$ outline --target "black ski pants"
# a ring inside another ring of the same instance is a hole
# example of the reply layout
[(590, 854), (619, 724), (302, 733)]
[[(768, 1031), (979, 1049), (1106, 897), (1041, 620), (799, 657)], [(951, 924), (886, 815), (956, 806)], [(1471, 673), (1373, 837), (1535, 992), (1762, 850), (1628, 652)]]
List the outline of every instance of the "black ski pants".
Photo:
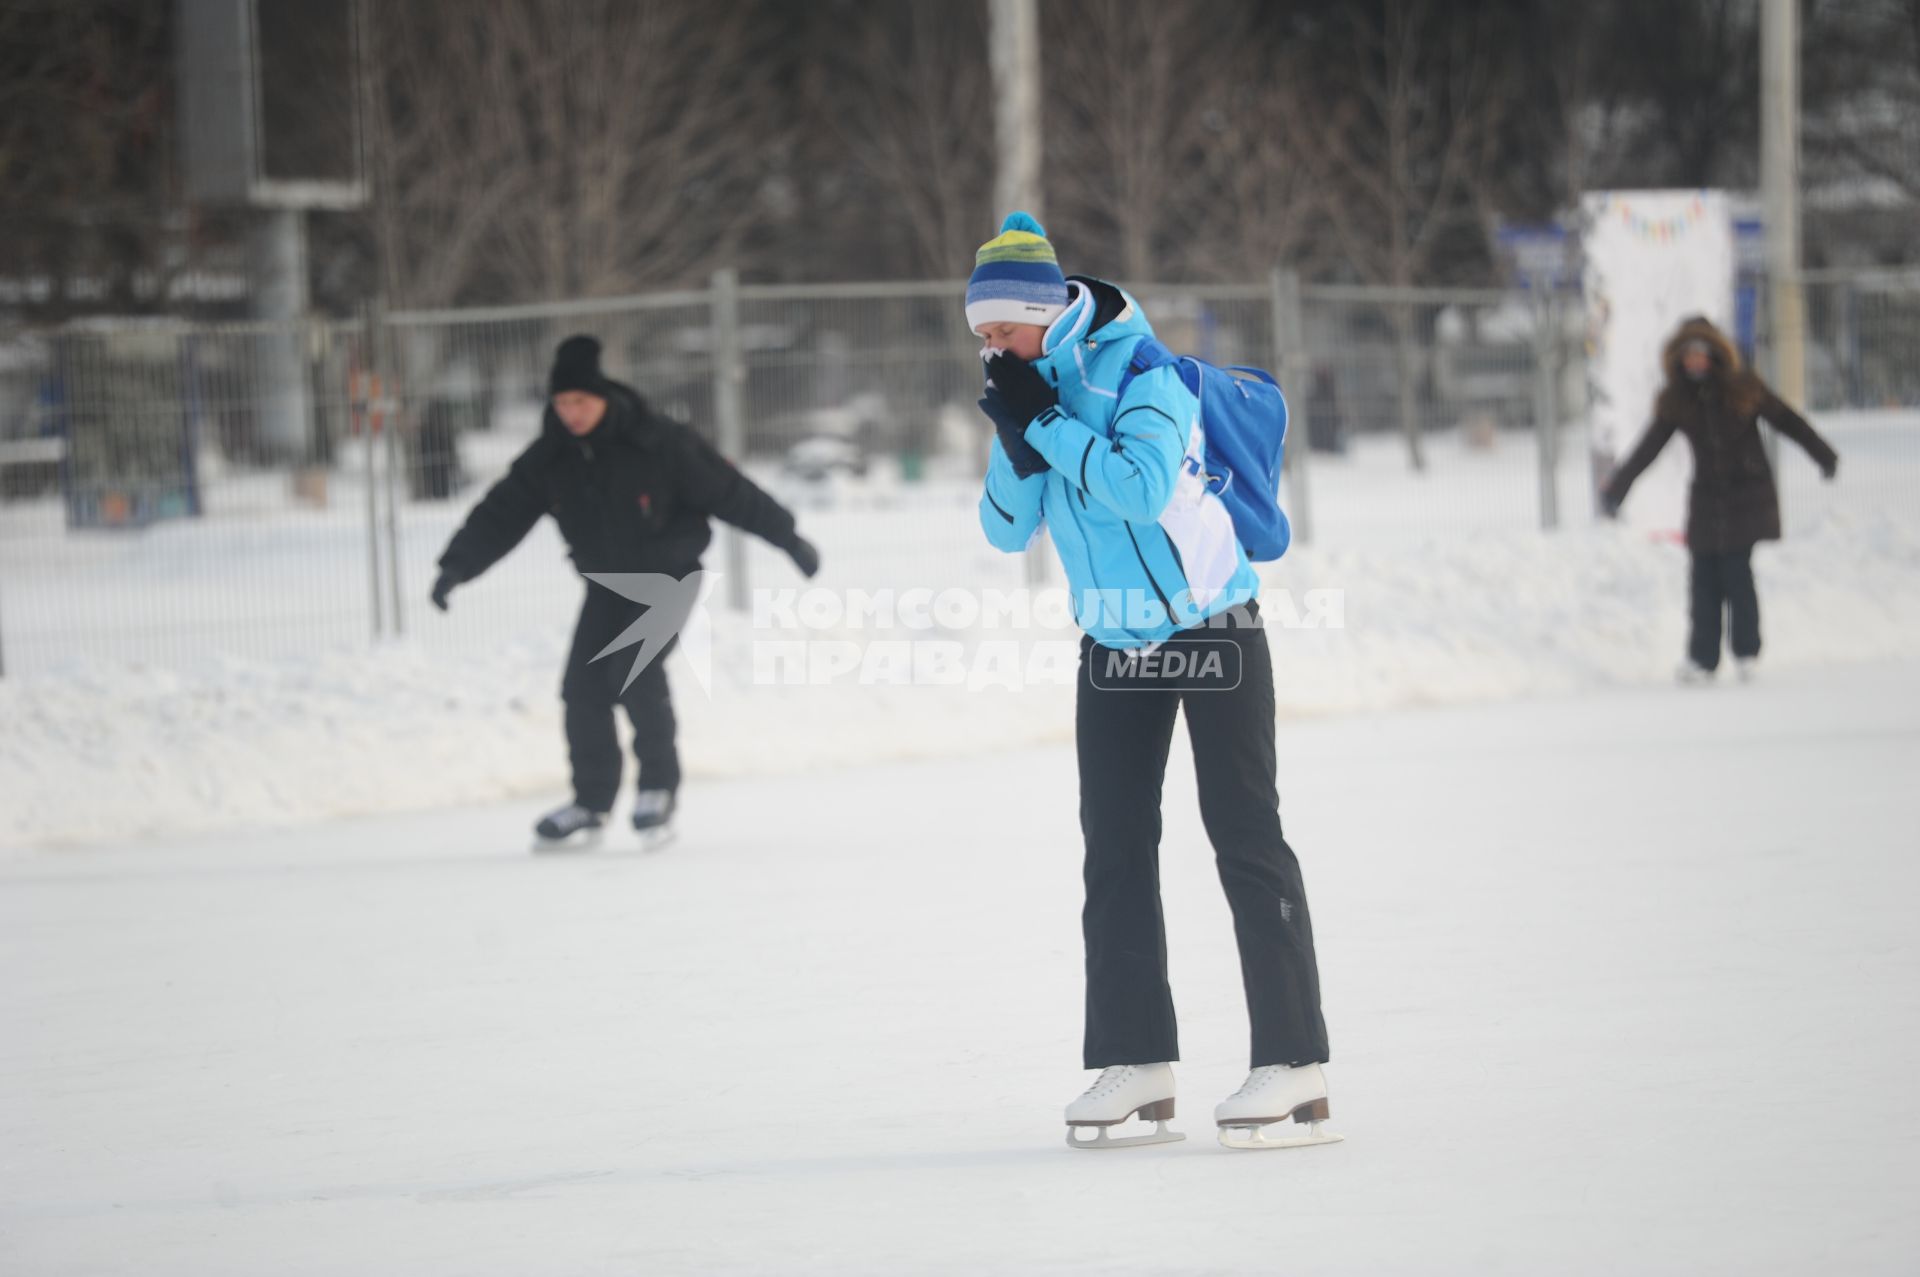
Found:
[(1256, 625), (1182, 630), (1156, 651), (1163, 661), (1175, 653), (1232, 652), (1237, 669), (1218, 679), (1168, 679), (1163, 668), (1127, 675), (1128, 656), (1084, 638), (1075, 716), (1086, 895), (1083, 917), (1087, 979), (1084, 1063), (1087, 1068), (1177, 1060), (1179, 1054), (1159, 885), (1162, 786), (1176, 715), (1184, 707), (1198, 782), (1200, 810), (1234, 920), (1251, 1028), (1253, 1066), (1322, 1062), (1329, 1059), (1310, 918), (1299, 863), (1282, 835), (1276, 784), (1275, 699), (1266, 633)]
[(664, 663), (678, 638), (655, 657), (623, 692), (622, 687), (630, 672), (638, 648), (629, 645), (595, 661), (594, 656), (644, 613), (643, 607), (600, 585), (589, 583), (570, 649), (561, 689), (575, 800), (581, 805), (600, 812), (611, 811), (621, 783), (622, 761), (615, 721), (615, 705), (624, 707), (633, 729), (633, 744), (641, 788), (677, 790), (680, 780), (675, 720)]
[(1759, 655), (1761, 644), (1758, 598), (1751, 564), (1752, 545), (1721, 553), (1693, 553), (1690, 572), (1691, 628), (1688, 651), (1691, 662), (1707, 670), (1716, 670), (1720, 659), (1723, 628), (1723, 612), (1730, 622), (1730, 641), (1734, 657), (1749, 658)]

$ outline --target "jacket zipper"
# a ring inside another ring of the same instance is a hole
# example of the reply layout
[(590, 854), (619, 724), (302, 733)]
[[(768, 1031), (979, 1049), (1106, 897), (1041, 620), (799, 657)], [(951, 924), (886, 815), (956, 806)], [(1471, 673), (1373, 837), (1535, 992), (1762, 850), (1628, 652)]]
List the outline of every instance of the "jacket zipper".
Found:
[[(1130, 523), (1121, 519), (1143, 571), (1171, 622), (1173, 615), (1173, 608), (1170, 600), (1158, 583), (1146, 561)], [(1097, 577), (1094, 571), (1090, 537), (1084, 524), (1080, 528), (1085, 557), (1088, 565), (1088, 577), (1097, 596), (1100, 589)], [(1078, 495), (1083, 512), (1089, 510), (1085, 487), (1069, 484)], [(1058, 382), (1057, 370), (1052, 377), (1057, 388)], [(1083, 474), (1087, 454), (1083, 453), (1082, 464)], [(1067, 484), (1065, 477), (1061, 476), (1062, 483)], [(1077, 346), (1074, 354), (1078, 357)]]
[[(1087, 567), (1087, 578), (1097, 599), (1101, 591), (1094, 567), (1094, 560), (1091, 550), (1091, 541), (1085, 523), (1075, 518), (1075, 523), (1081, 539), (1083, 554)], [(1069, 600), (1076, 622), (1080, 622), (1081, 614), (1078, 600), (1073, 598), (1071, 590), (1069, 590)], [(1084, 490), (1077, 490), (1083, 510), (1088, 509)], [(1061, 480), (1063, 484), (1068, 483), (1062, 475)]]
[(1173, 614), (1171, 602), (1159, 585), (1145, 559), (1131, 524), (1123, 520), (1123, 524), (1126, 528), (1137, 557), (1143, 570), (1171, 621)]
[(1180, 552), (1176, 542), (1162, 525), (1161, 530), (1169, 550), (1183, 579), (1191, 591), (1193, 582), (1185, 570), (1183, 557)]

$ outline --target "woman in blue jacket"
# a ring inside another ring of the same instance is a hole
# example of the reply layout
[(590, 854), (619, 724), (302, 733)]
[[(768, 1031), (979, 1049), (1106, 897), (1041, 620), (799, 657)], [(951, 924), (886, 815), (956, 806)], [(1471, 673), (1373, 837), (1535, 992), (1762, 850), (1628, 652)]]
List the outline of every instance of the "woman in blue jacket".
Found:
[[(996, 427), (979, 513), (988, 541), (1006, 552), (1022, 552), (1045, 525), (1060, 557), (1083, 636), (1076, 714), (1086, 901), (1083, 915), (1087, 976), (1084, 1064), (1101, 1075), (1067, 1110), (1068, 1143), (1097, 1146), (1163, 1140), (1175, 1106), (1171, 1063), (1179, 1057), (1158, 882), (1161, 788), (1175, 720), (1183, 705), (1197, 773), (1201, 811), (1235, 921), (1252, 1032), (1252, 1075), (1215, 1113), (1224, 1143), (1261, 1145), (1258, 1128), (1286, 1119), (1317, 1123), (1329, 1111), (1322, 1063), (1328, 1059), (1311, 925), (1298, 862), (1282, 835), (1275, 778), (1275, 704), (1269, 651), (1258, 621), (1257, 581), (1225, 507), (1208, 487), (1198, 403), (1172, 364), (1133, 371), (1134, 350), (1154, 334), (1137, 302), (1111, 283), (1063, 275), (1041, 225), (1017, 212), (978, 253), (967, 291), (968, 325), (982, 340), (989, 382), (980, 406)], [(1112, 1141), (1105, 1130), (1136, 1115), (1161, 1124), (1152, 1135)], [(1076, 1140), (1076, 1128), (1098, 1128), (1097, 1139)]]

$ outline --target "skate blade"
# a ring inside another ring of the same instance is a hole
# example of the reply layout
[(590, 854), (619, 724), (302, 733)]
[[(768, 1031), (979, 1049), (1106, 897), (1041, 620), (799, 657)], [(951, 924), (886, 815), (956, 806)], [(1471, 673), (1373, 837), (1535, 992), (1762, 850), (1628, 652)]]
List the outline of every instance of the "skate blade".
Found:
[(670, 826), (636, 831), (641, 850), (648, 852), (659, 851), (674, 843), (677, 838), (677, 832)]
[(1342, 1142), (1344, 1136), (1324, 1131), (1321, 1121), (1313, 1121), (1308, 1124), (1308, 1133), (1304, 1135), (1269, 1137), (1265, 1134), (1268, 1124), (1220, 1125), (1218, 1135), (1220, 1145), (1232, 1149), (1263, 1150), (1307, 1147)]
[(576, 853), (593, 850), (601, 843), (603, 830), (580, 831), (562, 839), (548, 839), (537, 835), (531, 848), (534, 855), (546, 855)]
[[(1184, 1133), (1169, 1131), (1165, 1121), (1158, 1121), (1155, 1132), (1134, 1136), (1114, 1137), (1109, 1134), (1110, 1127), (1078, 1127), (1069, 1125), (1066, 1134), (1067, 1145), (1072, 1148), (1093, 1150), (1129, 1147), (1184, 1141), (1186, 1137)], [(1091, 1129), (1098, 1133), (1091, 1139), (1076, 1139), (1076, 1131)]]

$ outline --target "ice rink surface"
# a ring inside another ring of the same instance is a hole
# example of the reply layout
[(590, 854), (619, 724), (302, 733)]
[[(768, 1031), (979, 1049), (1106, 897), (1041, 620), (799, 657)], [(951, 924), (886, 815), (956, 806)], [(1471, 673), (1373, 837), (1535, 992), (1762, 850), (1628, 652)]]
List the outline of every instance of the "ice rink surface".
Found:
[(1213, 1144), (1209, 1109), (1243, 1078), (1247, 1035), (1228, 919), (1200, 829), (1183, 741), (1169, 777), (1163, 873), (1182, 1038), (1180, 1144), (1094, 1154), (1063, 1148), (1059, 1109), (1086, 1084), (1079, 1065), (1078, 853), (1072, 752), (1059, 748), (694, 785), (674, 848), (641, 855), (619, 834), (591, 857), (532, 859), (525, 848), (532, 804), (460, 809), (160, 843), (0, 854), (0, 1273), (32, 1274), (1249, 1273), (1910, 1273), (1920, 1269), (1919, 894), (1920, 663), (1774, 670), (1752, 687), (1666, 688), (1281, 723), (1282, 811), (1312, 894), (1332, 1040), (1332, 1148), (1236, 1154)]

